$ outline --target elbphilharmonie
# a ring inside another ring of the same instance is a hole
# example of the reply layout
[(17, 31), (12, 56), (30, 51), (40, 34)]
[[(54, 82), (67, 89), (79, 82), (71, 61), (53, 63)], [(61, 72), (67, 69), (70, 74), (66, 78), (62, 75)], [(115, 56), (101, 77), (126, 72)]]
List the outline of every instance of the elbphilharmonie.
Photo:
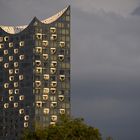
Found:
[(70, 102), (70, 72), (71, 68), (70, 57), (70, 51), (71, 45), (70, 40), (70, 5), (64, 9), (53, 16), (47, 19), (41, 21), (35, 17), (29, 25), (19, 26), (6, 26), (0, 25), (0, 140), (19, 140), (24, 130), (24, 129), (28, 128), (34, 130), (38, 124), (44, 127), (51, 125), (55, 125), (59, 120), (61, 115), (70, 115), (70, 111), (71, 107)]

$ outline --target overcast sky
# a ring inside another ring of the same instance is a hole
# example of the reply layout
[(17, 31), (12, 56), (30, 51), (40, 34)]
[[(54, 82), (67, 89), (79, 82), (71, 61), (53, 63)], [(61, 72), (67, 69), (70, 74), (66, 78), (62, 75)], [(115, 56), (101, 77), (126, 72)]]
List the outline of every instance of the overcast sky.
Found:
[(69, 4), (71, 4), (72, 12), (72, 56), (72, 114), (76, 117), (84, 117), (89, 124), (99, 128), (103, 136), (107, 136), (109, 135), (113, 136), (114, 140), (136, 140), (140, 139), (140, 62), (140, 0), (68, 0), (0, 0), (0, 24), (9, 25), (17, 25), (28, 24), (35, 15), (41, 20), (54, 14)]

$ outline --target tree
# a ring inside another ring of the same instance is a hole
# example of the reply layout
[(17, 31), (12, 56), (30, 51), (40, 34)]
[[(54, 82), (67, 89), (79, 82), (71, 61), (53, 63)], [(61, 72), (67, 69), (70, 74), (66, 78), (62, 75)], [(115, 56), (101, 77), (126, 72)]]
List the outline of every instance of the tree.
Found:
[(85, 124), (83, 119), (79, 118), (74, 119), (68, 118), (64, 116), (60, 119), (62, 120), (59, 122), (54, 126), (51, 125), (45, 128), (38, 127), (35, 132), (32, 132), (28, 130), (25, 131), (22, 139), (25, 140), (102, 140), (101, 135), (98, 129), (87, 125), (88, 124)]

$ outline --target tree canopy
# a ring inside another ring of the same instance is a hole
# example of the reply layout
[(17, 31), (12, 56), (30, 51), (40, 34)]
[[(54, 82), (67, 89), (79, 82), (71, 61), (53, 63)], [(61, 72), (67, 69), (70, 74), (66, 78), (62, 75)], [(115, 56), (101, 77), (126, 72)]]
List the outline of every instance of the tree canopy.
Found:
[(84, 120), (80, 118), (73, 119), (65, 117), (62, 117), (61, 121), (54, 126), (51, 125), (45, 128), (39, 127), (34, 131), (35, 132), (29, 130), (25, 130), (24, 134), (23, 135), (22, 140), (102, 140), (101, 135), (98, 129), (90, 126), (84, 123)]

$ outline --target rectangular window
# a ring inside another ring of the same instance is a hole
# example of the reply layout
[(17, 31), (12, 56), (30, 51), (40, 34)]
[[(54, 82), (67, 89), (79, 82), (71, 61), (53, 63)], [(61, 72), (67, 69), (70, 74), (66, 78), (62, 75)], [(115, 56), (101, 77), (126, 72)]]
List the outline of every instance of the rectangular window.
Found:
[(13, 47), (13, 42), (10, 42), (9, 44), (9, 48)]
[(13, 56), (9, 56), (9, 61), (13, 61)]
[(42, 48), (40, 47), (36, 47), (36, 49), (35, 49), (37, 54), (41, 54), (42, 52)]
[(43, 47), (47, 47), (48, 45), (48, 41), (47, 40), (43, 40), (42, 43)]
[(37, 39), (41, 40), (42, 38), (42, 34), (40, 33), (36, 33), (36, 39)]
[(51, 33), (55, 33), (56, 32), (56, 28), (55, 27), (51, 27), (50, 30)]
[(4, 44), (1, 43), (0, 45), (0, 49), (4, 48)]
[(54, 41), (55, 40), (57, 39), (57, 35), (56, 34), (52, 34), (50, 39)]
[(5, 36), (4, 39), (5, 43), (7, 41), (9, 41), (9, 37), (7, 36)]
[(23, 47), (24, 45), (24, 41), (20, 41), (19, 44), (19, 46)]
[(7, 55), (8, 54), (8, 50), (4, 50), (4, 55)]

